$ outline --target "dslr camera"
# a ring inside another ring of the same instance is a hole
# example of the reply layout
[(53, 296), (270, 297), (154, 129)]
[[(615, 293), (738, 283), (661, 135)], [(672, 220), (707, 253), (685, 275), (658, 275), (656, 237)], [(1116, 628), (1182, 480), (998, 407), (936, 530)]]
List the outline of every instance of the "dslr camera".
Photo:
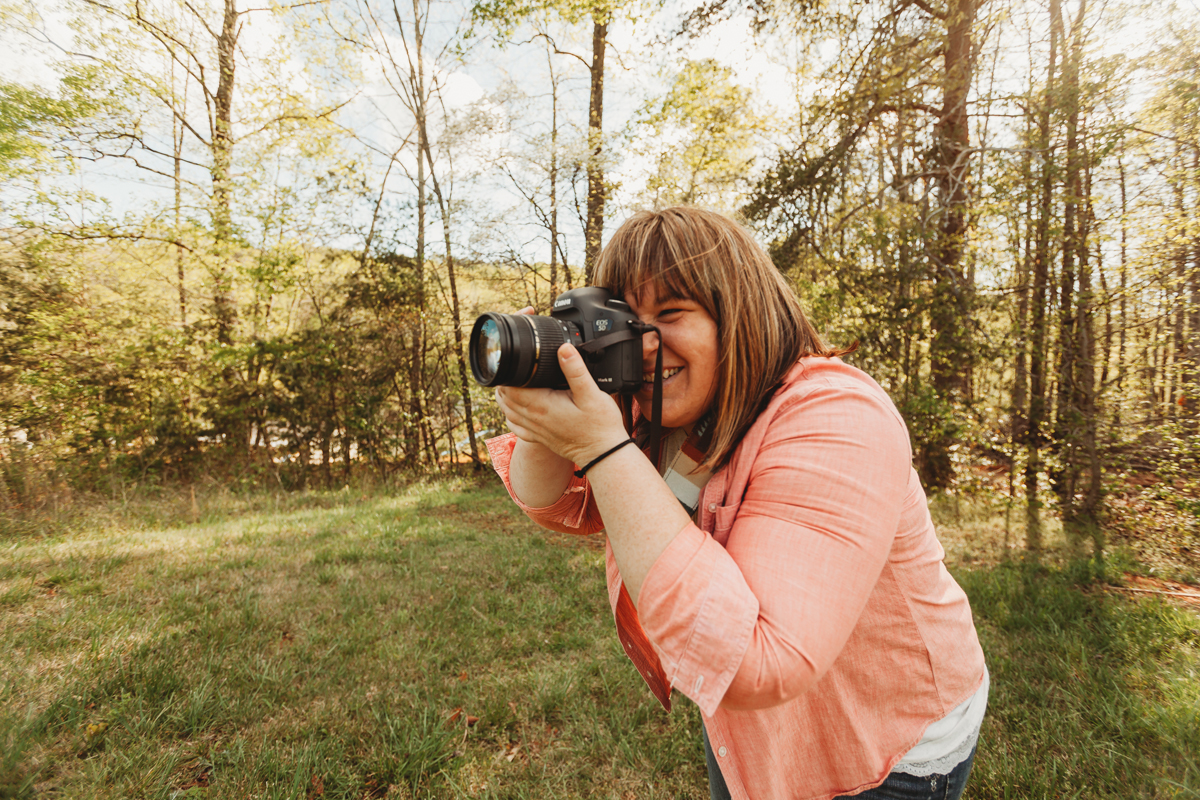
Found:
[(567, 388), (567, 382), (558, 364), (557, 351), (562, 344), (570, 343), (579, 349), (596, 384), (609, 394), (630, 394), (640, 389), (643, 381), (642, 334), (646, 328), (625, 302), (600, 287), (583, 287), (562, 293), (554, 302), (549, 316), (484, 313), (475, 321), (469, 340), (470, 365), (475, 379), (484, 386), (512, 386), (534, 388)]

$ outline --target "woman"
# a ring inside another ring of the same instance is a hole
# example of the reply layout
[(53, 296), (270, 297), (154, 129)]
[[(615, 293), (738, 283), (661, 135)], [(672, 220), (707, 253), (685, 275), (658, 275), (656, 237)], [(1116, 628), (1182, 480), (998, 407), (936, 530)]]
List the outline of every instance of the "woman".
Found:
[[(987, 695), (986, 670), (966, 597), (944, 568), (902, 419), (881, 387), (820, 342), (794, 295), (749, 233), (727, 217), (689, 207), (639, 213), (622, 225), (597, 261), (596, 283), (626, 300), (639, 318), (659, 330), (643, 336), (643, 362), (649, 371), (662, 347), (662, 425), (670, 431), (658, 465), (630, 445), (619, 406), (593, 383), (580, 354), (567, 344), (557, 354), (570, 390), (499, 388), (496, 397), (512, 433), (488, 442), (494, 465), (517, 504), (545, 528), (576, 533), (607, 532), (608, 583), (622, 645), (667, 708), (671, 687), (693, 700), (702, 711), (713, 798), (958, 797), (969, 772)], [(654, 389), (648, 373), (636, 405), (648, 411)]]

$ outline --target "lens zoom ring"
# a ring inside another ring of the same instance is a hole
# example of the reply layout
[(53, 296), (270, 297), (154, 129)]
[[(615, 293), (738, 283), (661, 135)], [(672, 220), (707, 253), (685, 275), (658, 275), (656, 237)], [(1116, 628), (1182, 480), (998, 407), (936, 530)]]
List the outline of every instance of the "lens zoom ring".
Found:
[(532, 376), (526, 386), (533, 388), (555, 387), (563, 383), (563, 376), (557, 362), (557, 350), (567, 340), (561, 323), (553, 318), (541, 316), (532, 316), (527, 318), (532, 322), (537, 348), (537, 362)]

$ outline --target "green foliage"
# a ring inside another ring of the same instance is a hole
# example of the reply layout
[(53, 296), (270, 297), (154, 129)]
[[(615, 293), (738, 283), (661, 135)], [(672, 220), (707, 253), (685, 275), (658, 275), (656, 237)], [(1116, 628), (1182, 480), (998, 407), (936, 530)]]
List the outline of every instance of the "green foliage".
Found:
[(654, 172), (647, 178), (645, 193), (649, 206), (660, 207), (681, 203), (733, 209), (740, 204), (740, 196), (749, 190), (748, 179), (755, 161), (754, 142), (762, 133), (766, 120), (755, 113), (751, 91), (736, 84), (733, 71), (710, 59), (699, 61), (686, 61), (674, 72), (673, 82), (663, 98), (646, 103), (634, 124), (645, 129), (646, 154), (655, 164)]
[[(417, 464), (415, 420), (409, 406), (416, 289), (414, 263), (407, 257), (383, 252), (356, 269), (344, 254), (327, 253), (322, 265), (328, 298), (320, 315), (300, 316), (285, 326), (270, 325), (269, 305), (298, 291), (306, 278), (302, 263), (283, 252), (240, 250), (237, 263), (246, 264), (237, 284), (260, 303), (245, 305), (260, 316), (250, 320), (260, 333), (246, 342), (226, 344), (217, 341), (210, 319), (202, 318), (186, 327), (157, 315), (172, 312), (169, 293), (159, 306), (150, 287), (126, 274), (100, 290), (86, 278), (106, 259), (124, 262), (131, 252), (88, 247), (55, 248), (33, 239), (0, 263), (6, 333), (0, 344), (0, 428), (10, 433), (0, 461), (7, 502), (29, 507), (39, 505), (62, 485), (88, 490), (128, 481), (140, 483), (196, 479), (202, 460), (211, 470), (258, 468), (278, 484), (296, 488), (315, 480), (332, 484), (335, 464), (344, 481), (355, 461), (381, 474)], [(445, 369), (445, 340), (436, 334), (428, 340), (429, 398), (452, 398), (458, 387)], [(135, 246), (132, 253), (155, 264), (157, 246)]]
[(52, 155), (61, 129), (77, 124), (99, 109), (99, 104), (94, 95), (94, 71), (81, 71), (62, 80), (57, 95), (9, 82), (0, 82), (0, 178), (11, 180), (18, 175), (54, 170)]
[(618, 3), (612, 0), (517, 0), (480, 0), (471, 6), (472, 25), (487, 25), (492, 27), (502, 40), (511, 39), (519, 26), (533, 18), (539, 18), (552, 11), (570, 24), (580, 24), (594, 19), (603, 20), (609, 19)]

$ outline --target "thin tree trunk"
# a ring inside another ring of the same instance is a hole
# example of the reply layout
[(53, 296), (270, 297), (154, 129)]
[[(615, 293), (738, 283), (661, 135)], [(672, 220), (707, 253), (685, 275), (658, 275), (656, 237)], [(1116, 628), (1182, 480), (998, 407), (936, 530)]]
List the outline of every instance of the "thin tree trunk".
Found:
[(1185, 325), (1188, 315), (1188, 270), (1189, 250), (1185, 198), (1186, 162), (1182, 144), (1177, 141), (1176, 150), (1179, 177), (1176, 184), (1177, 243), (1175, 257), (1176, 273), (1170, 306), (1173, 310), (1173, 382), (1167, 396), (1170, 415), (1179, 417), (1186, 403), (1186, 388), (1190, 382), (1188, 373), (1189, 349), (1186, 338)]
[[(1014, 377), (1011, 406), (1011, 428), (1010, 437), (1013, 444), (1025, 441), (1028, 428), (1028, 419), (1026, 414), (1028, 389), (1028, 326), (1030, 299), (1030, 273), (1033, 260), (1033, 230), (1031, 224), (1018, 225), (1019, 237), (1016, 250), (1022, 254), (1019, 263), (1016, 288), (1017, 296), (1017, 308)], [(1022, 220), (1033, 221), (1033, 183), (1031, 154), (1027, 151), (1022, 162), (1022, 174), (1025, 191), (1025, 212)], [(1031, 138), (1032, 132), (1027, 124), (1027, 139)]]
[[(415, 320), (410, 369), (410, 414), (415, 422), (418, 434), (415, 450), (419, 464), (421, 452), (430, 452), (426, 436), (426, 445), (423, 449), (420, 442), (428, 402), (424, 377), (425, 365), (424, 356), (426, 344), (425, 240), (426, 220), (426, 187), (425, 160), (419, 156), (427, 149), (424, 127), (418, 126), (416, 267), (415, 284)], [(423, 51), (423, 31), (418, 0), (413, 0), (415, 41), (415, 51), (420, 55)], [(416, 84), (413, 94), (418, 98), (424, 98), (424, 61), (418, 56)], [(400, 23), (398, 8), (395, 15)], [(435, 457), (429, 463), (436, 463)]]
[[(970, 401), (972, 351), (969, 316), (973, 288), (963, 263), (967, 245), (970, 154), (968, 101), (973, 71), (972, 33), (977, 0), (953, 0), (948, 6), (944, 52), (943, 104), (935, 130), (935, 145), (940, 223), (931, 255), (934, 271), (934, 294), (930, 309), (932, 336), (930, 347), (931, 380), (940, 398), (957, 406)], [(927, 443), (921, 459), (923, 482), (930, 488), (944, 488), (952, 483), (955, 471), (950, 455), (952, 437), (943, 435)]]
[[(1124, 395), (1124, 380), (1126, 365), (1127, 330), (1129, 326), (1127, 305), (1128, 281), (1127, 239), (1128, 229), (1127, 216), (1128, 212), (1127, 197), (1126, 172), (1123, 160), (1123, 145), (1122, 155), (1118, 157), (1120, 200), (1121, 200), (1120, 262), (1120, 288), (1119, 311), (1120, 321), (1117, 365), (1116, 396), (1122, 399)], [(1119, 400), (1114, 404), (1113, 429), (1119, 429), (1121, 422), (1121, 404)]]
[(1162, 339), (1163, 316), (1161, 312), (1161, 301), (1154, 310), (1154, 319), (1153, 338), (1149, 344), (1150, 354), (1148, 361), (1150, 368), (1148, 372), (1148, 383), (1150, 403), (1146, 423), (1151, 424), (1157, 421), (1162, 412), (1163, 394), (1159, 378), (1164, 367), (1165, 357)]
[[(217, 53), (219, 70), (218, 85), (213, 104), (213, 127), (211, 144), (212, 212), (213, 234), (215, 242), (213, 304), (216, 339), (220, 345), (227, 346), (234, 344), (238, 313), (233, 294), (231, 266), (234, 235), (231, 205), (234, 144), (232, 114), (235, 84), (236, 50), (240, 27), (234, 0), (224, 0), (222, 27), (217, 39)], [(231, 365), (223, 368), (221, 377), (222, 389), (216, 426), (226, 444), (233, 447), (235, 451), (247, 454), (250, 446), (248, 420), (237, 397), (240, 377)]]
[(557, 119), (558, 103), (558, 80), (554, 70), (551, 52), (548, 48), (547, 55), (550, 72), (552, 94), (550, 162), (549, 168), (550, 266), (550, 300), (552, 304), (559, 294), (558, 279), (558, 203), (557, 197), (558, 169), (557, 155), (558, 127)]
[(1050, 0), (1051, 33), (1046, 87), (1040, 112), (1039, 127), (1039, 150), (1042, 156), (1041, 193), (1034, 260), (1033, 291), (1034, 295), (1031, 317), (1030, 370), (1030, 397), (1028, 421), (1027, 455), (1024, 479), (1026, 495), (1026, 548), (1036, 554), (1042, 546), (1039, 487), (1039, 474), (1041, 467), (1042, 426), (1045, 413), (1045, 392), (1046, 304), (1049, 280), (1049, 236), (1052, 213), (1053, 157), (1051, 130), (1051, 113), (1059, 31), (1055, 18), (1061, 19), (1058, 0)]
[[(1080, 334), (1077, 326), (1075, 289), (1077, 260), (1085, 252), (1079, 208), (1082, 193), (1081, 186), (1082, 165), (1078, 134), (1080, 111), (1079, 75), (1083, 41), (1083, 21), (1086, 10), (1086, 0), (1080, 0), (1078, 15), (1072, 24), (1070, 50), (1064, 59), (1062, 92), (1058, 103), (1067, 110), (1066, 145), (1066, 190), (1064, 199), (1062, 261), (1059, 302), (1059, 353), (1055, 440), (1062, 453), (1059, 469), (1051, 473), (1051, 485), (1059, 499), (1064, 520), (1069, 524), (1075, 513), (1076, 484), (1079, 470), (1079, 447), (1082, 421), (1080, 403), (1083, 392), (1078, 380)], [(1058, 30), (1064, 30), (1061, 6), (1055, 3)]]
[(1104, 341), (1098, 358), (1101, 372), (1098, 385), (1102, 387), (1107, 386), (1109, 379), (1112, 348), (1114, 336), (1114, 320), (1112, 298), (1109, 282), (1105, 269), (1102, 248), (1097, 248), (1095, 252), (1096, 273), (1100, 283), (1100, 297), (1103, 298), (1105, 319), (1104, 324)]
[[(421, 428), (425, 455), (428, 463), (436, 470), (441, 469), (437, 457), (436, 439), (432, 431), (431, 413), (423, 413), (418, 419)], [(428, 338), (425, 334), (424, 322), (422, 318), (421, 341), (421, 350), (419, 356), (419, 361), (422, 366), (419, 372), (419, 381), (418, 390), (424, 401), (424, 408), (429, 411), (430, 405), (428, 397), (428, 383), (425, 369), (428, 353)]]
[(214, 99), (214, 127), (212, 141), (212, 211), (214, 234), (218, 247), (214, 294), (214, 307), (217, 338), (220, 344), (232, 344), (236, 314), (227, 262), (229, 255), (227, 249), (233, 239), (231, 205), (231, 189), (234, 142), (232, 128), (232, 107), (234, 94), (237, 38), (239, 34), (238, 15), (234, 0), (224, 0), (222, 29), (217, 39), (217, 51), (219, 70), (218, 86)]
[(968, 188), (970, 179), (968, 98), (972, 79), (972, 29), (975, 13), (975, 0), (955, 0), (948, 11), (943, 84), (943, 106), (935, 131), (938, 168), (938, 190), (941, 207), (941, 221), (935, 248), (936, 280), (939, 295), (932, 313), (931, 367), (934, 386), (945, 395), (956, 394), (961, 400), (969, 400), (969, 378), (970, 346), (967, 322), (969, 292), (962, 261), (966, 250)]
[[(177, 117), (172, 115), (173, 158), (174, 217), (175, 257), (181, 330), (187, 330), (187, 299), (185, 281), (184, 250), (181, 241), (181, 228), (182, 182), (181, 173), (183, 138), (184, 130)], [(175, 87), (175, 62), (172, 60), (172, 91)]]
[(336, 400), (332, 385), (329, 390), (329, 397), (330, 405), (325, 417), (321, 422), (321, 438), (320, 442), (321, 452), (321, 468), (324, 485), (327, 489), (332, 486), (331, 460), (334, 409)]
[[(1071, 525), (1074, 535), (1081, 539), (1086, 536), (1092, 540), (1094, 557), (1102, 560), (1104, 545), (1101, 523), (1103, 497), (1102, 492), (1102, 466), (1097, 442), (1098, 414), (1095, 377), (1094, 308), (1090, 266), (1088, 262), (1092, 187), (1091, 172), (1088, 168), (1082, 199), (1083, 212), (1080, 222), (1078, 259), (1079, 267), (1079, 284), (1077, 296), (1078, 355), (1079, 359), (1078, 379), (1079, 431), (1077, 452), (1081, 458), (1077, 469), (1086, 470), (1087, 482), (1082, 491), (1081, 504), (1075, 507)], [(1080, 23), (1083, 17), (1082, 7), (1086, 0), (1081, 0)]]
[(605, 67), (608, 21), (604, 12), (596, 11), (593, 15), (593, 33), (589, 111), (587, 179), (588, 188), (585, 239), (585, 283), (592, 284), (595, 265), (602, 243), (606, 193), (604, 182), (603, 155), (603, 108)]
[[(968, 326), (969, 289), (962, 265), (966, 245), (967, 225), (966, 205), (969, 176), (969, 118), (966, 105), (971, 82), (971, 24), (974, 13), (974, 0), (956, 0), (950, 3), (944, 19), (946, 30), (944, 43), (943, 104), (934, 130), (936, 175), (935, 182), (939, 215), (936, 234), (928, 250), (929, 262), (932, 266), (933, 292), (929, 307), (931, 382), (941, 400), (954, 408), (969, 400), (969, 362), (970, 340)], [(930, 489), (946, 488), (953, 482), (955, 470), (950, 455), (953, 435), (945, 431), (925, 442), (916, 460), (923, 484)]]
[[(470, 394), (470, 379), (464, 355), (461, 313), (451, 236), (450, 201), (443, 193), (435, 171), (428, 131), (428, 116), (429, 96), (424, 83), (425, 78), (422, 17), (419, 0), (412, 0), (414, 16), (414, 45), (416, 75), (412, 87), (412, 111), (415, 115), (418, 138), (418, 260), (423, 275), (425, 240), (425, 203), (426, 165), (441, 217), (447, 270), (451, 291), (451, 306), (456, 358), (465, 420), (473, 459), (477, 468), (481, 465), (475, 432)], [(437, 465), (436, 445), (431, 434), (427, 437), (431, 464)], [(425, 347), (423, 325), (424, 313), (424, 296), (422, 287), (421, 294), (422, 339), (421, 348)], [(454, 450), (453, 433), (450, 437), (450, 451)], [(425, 409), (429, 407), (428, 397), (424, 396)], [(422, 373), (424, 361), (423, 357), (420, 361)], [(401, 22), (397, 11), (397, 23)], [(422, 375), (421, 386), (425, 387)]]
[[(1193, 234), (1192, 245), (1192, 258), (1188, 355), (1190, 375), (1187, 410), (1191, 419), (1192, 429), (1195, 433), (1200, 417), (1200, 232)], [(1197, 183), (1193, 190), (1194, 207), (1192, 220), (1193, 230), (1200, 219), (1200, 146), (1194, 146), (1192, 152), (1192, 167), (1191, 174), (1196, 177)]]
[[(474, 427), (472, 405), (470, 394), (470, 376), (464, 355), (462, 325), (459, 296), (457, 288), (456, 270), (452, 251), (449, 202), (444, 198), (434, 168), (431, 153), (427, 147), (425, 154), (429, 164), (431, 182), (441, 215), (444, 241), (446, 264), (451, 293), (452, 326), (454, 331), (455, 351), (459, 374), (464, 415), (470, 447), (470, 453), (477, 469), (482, 466)], [(425, 118), (423, 112), (419, 120), (419, 126), (425, 128)], [(454, 446), (453, 437), (451, 433), (451, 450)], [(428, 143), (428, 137), (423, 135), (424, 140)]]

